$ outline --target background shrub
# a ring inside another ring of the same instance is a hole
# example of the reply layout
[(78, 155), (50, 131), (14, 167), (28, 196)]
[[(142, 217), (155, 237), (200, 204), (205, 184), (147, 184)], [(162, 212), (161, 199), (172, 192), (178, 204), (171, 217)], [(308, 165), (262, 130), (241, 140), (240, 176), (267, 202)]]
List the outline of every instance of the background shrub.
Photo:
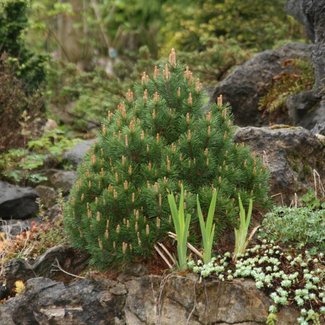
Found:
[(14, 1), (7, 1), (0, 5), (0, 55), (5, 52), (8, 56), (7, 60), (13, 65), (16, 77), (22, 80), (23, 87), (26, 92), (31, 93), (38, 89), (45, 79), (45, 70), (44, 65), (47, 58), (43, 55), (37, 55), (27, 48), (24, 42), (23, 33), (28, 24), (27, 13), (27, 1), (23, 0), (16, 0)]
[(37, 92), (33, 94), (27, 94), (24, 89), (23, 82), (16, 77), (11, 66), (8, 62), (6, 56), (2, 55), (0, 58), (0, 126), (1, 133), (0, 142), (0, 152), (6, 149), (23, 146), (27, 143), (27, 139), (39, 135), (41, 122), (44, 112), (44, 102), (41, 95)]
[(191, 4), (184, 7), (184, 2), (180, 1), (167, 2), (163, 7), (165, 21), (162, 27), (162, 36), (167, 47), (176, 46), (183, 50), (190, 51), (203, 51), (206, 47), (206, 40), (213, 37), (217, 38), (222, 37), (236, 41), (242, 48), (246, 48), (261, 50), (272, 47), (278, 40), (285, 39), (302, 39), (304, 34), (303, 28), (291, 17), (286, 14), (284, 9), (286, 0), (248, 0), (244, 1), (240, 0), (228, 0), (224, 1), (208, 0), (199, 0), (197, 1), (187, 1)]

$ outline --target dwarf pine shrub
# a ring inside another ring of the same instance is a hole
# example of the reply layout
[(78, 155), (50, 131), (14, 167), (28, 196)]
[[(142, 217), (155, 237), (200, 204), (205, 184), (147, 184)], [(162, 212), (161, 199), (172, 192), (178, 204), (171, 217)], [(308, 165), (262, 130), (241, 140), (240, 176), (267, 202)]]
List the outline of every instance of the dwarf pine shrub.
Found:
[[(185, 190), (186, 210), (195, 216), (196, 198), (195, 194), (199, 194), (202, 210), (207, 212), (212, 195), (211, 187), (218, 189), (218, 198), (215, 216), (219, 233), (225, 229), (232, 229), (237, 216), (236, 200), (239, 193), (246, 207), (249, 198), (253, 198), (256, 206), (263, 206), (267, 203), (268, 175), (258, 159), (254, 158), (246, 147), (234, 143), (232, 118), (228, 108), (219, 101), (218, 105), (213, 104), (207, 111), (202, 110), (207, 98), (198, 79), (194, 79), (191, 71), (176, 62), (176, 53), (172, 50), (168, 62), (154, 69), (151, 77), (144, 71), (140, 82), (135, 88), (135, 95), (130, 89), (126, 95), (126, 100), (119, 105), (114, 115), (110, 112), (103, 124), (96, 143), (88, 154), (78, 170), (78, 178), (72, 190), (65, 211), (65, 227), (74, 245), (85, 248), (91, 255), (94, 263), (102, 267), (114, 262), (129, 261), (137, 257), (148, 257), (152, 253), (155, 242), (162, 239), (172, 227), (170, 212), (167, 197), (168, 191), (179, 192), (183, 183)], [(199, 224), (192, 221), (193, 228)], [(190, 233), (196, 234), (195, 229), (191, 229)]]

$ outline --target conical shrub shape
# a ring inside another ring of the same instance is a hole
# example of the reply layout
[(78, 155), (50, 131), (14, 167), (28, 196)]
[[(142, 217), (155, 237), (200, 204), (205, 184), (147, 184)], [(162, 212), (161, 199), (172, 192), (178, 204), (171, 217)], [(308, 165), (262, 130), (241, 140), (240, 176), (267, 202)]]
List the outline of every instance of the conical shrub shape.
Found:
[[(264, 206), (267, 202), (268, 176), (260, 161), (252, 156), (248, 149), (233, 142), (233, 125), (228, 106), (213, 104), (208, 111), (202, 110), (207, 101), (199, 80), (194, 79), (190, 70), (177, 63), (175, 52), (172, 51), (168, 62), (159, 67), (155, 67), (151, 78), (144, 72), (140, 82), (135, 88), (135, 96), (130, 90), (126, 95), (125, 101), (119, 105), (115, 114), (109, 113), (99, 133), (98, 141), (91, 150), (78, 170), (78, 179), (71, 192), (64, 214), (65, 226), (73, 244), (86, 249), (92, 255), (92, 260), (97, 266), (104, 267), (112, 263), (133, 260), (138, 256), (147, 257), (152, 253), (155, 242), (162, 239), (172, 227), (167, 195), (168, 190), (179, 194), (182, 183), (186, 191), (185, 196), (187, 204), (186, 211), (195, 216), (196, 198), (195, 194), (199, 194), (202, 211), (208, 211), (214, 187), (218, 189), (218, 200), (215, 216), (219, 234), (224, 228), (232, 231), (237, 215), (236, 199), (239, 193), (245, 206), (249, 198), (253, 198), (256, 206)], [(191, 231), (195, 240), (196, 228), (194, 219)]]

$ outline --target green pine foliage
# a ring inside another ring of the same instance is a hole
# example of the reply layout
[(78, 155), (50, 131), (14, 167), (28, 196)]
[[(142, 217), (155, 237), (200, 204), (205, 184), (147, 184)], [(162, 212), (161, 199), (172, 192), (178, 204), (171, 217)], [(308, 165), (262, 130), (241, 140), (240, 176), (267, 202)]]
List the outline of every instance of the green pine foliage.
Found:
[[(207, 212), (212, 196), (211, 186), (218, 189), (218, 198), (215, 216), (218, 227), (216, 234), (233, 227), (237, 218), (236, 198), (240, 195), (245, 206), (252, 197), (257, 206), (263, 206), (267, 203), (268, 175), (258, 159), (254, 158), (247, 148), (233, 142), (233, 125), (229, 107), (222, 105), (220, 98), (218, 105), (213, 104), (205, 110), (207, 98), (198, 79), (194, 79), (191, 71), (176, 63), (176, 53), (172, 51), (167, 64), (155, 67), (151, 78), (144, 72), (140, 82), (135, 88), (135, 95), (129, 89), (125, 102), (121, 103), (114, 114), (110, 113), (104, 122), (97, 142), (87, 156), (78, 171), (78, 179), (72, 190), (65, 211), (65, 226), (73, 244), (87, 249), (96, 265), (103, 267), (115, 262), (131, 261), (138, 257), (148, 257), (152, 254), (154, 245), (158, 240), (162, 240), (172, 228), (171, 216), (167, 198), (168, 191), (179, 193), (182, 183), (185, 189), (186, 210), (195, 216), (196, 194), (199, 194), (202, 210)], [(198, 219), (192, 221), (194, 239), (199, 240)]]

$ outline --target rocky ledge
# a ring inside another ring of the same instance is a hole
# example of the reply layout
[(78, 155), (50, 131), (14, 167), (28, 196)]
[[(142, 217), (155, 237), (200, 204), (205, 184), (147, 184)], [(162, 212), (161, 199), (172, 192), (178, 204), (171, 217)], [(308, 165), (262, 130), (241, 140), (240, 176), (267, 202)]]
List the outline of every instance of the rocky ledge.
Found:
[(239, 143), (243, 143), (249, 146), (256, 155), (263, 159), (263, 161), (270, 173), (270, 177), (271, 195), (281, 203), (290, 203), (296, 194), (301, 195), (305, 194), (308, 189), (314, 188), (315, 178), (325, 179), (325, 137), (321, 135), (315, 135), (310, 131), (301, 127), (285, 127), (276, 125), (272, 127), (247, 127), (239, 128), (235, 135), (235, 141)]
[[(25, 292), (10, 299), (0, 307), (0, 314), (1, 324), (11, 325), (18, 324), (93, 325), (120, 324), (137, 325), (150, 324), (154, 325), (187, 324), (191, 325), (208, 324), (241, 324), (246, 325), (265, 324), (268, 314), (268, 309), (272, 301), (261, 291), (256, 289), (254, 281), (247, 280), (235, 280), (231, 282), (222, 282), (214, 280), (199, 282), (197, 277), (193, 275), (182, 276), (177, 274), (171, 274), (165, 277), (150, 275), (141, 277), (127, 278), (120, 276), (117, 280), (99, 279), (101, 280), (89, 279), (77, 280), (67, 285), (47, 278), (33, 278), (27, 281)], [(285, 307), (278, 314), (278, 325), (285, 325), (295, 324), (299, 313), (290, 307)]]

